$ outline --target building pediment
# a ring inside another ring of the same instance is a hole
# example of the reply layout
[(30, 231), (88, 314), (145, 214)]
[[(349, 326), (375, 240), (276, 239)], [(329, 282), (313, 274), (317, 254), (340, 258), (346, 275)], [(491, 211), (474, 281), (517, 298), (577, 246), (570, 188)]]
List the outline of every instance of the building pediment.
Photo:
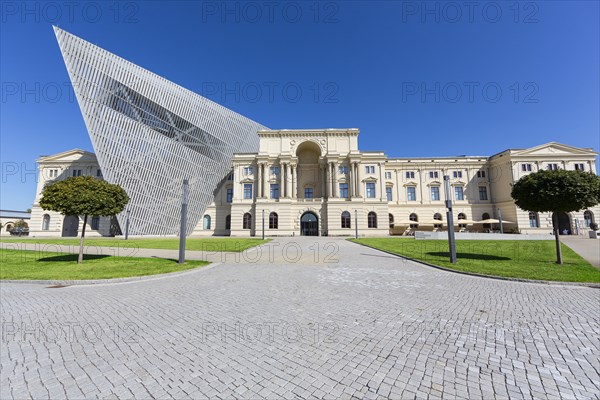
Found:
[(555, 142), (552, 142), (530, 148), (521, 150), (516, 150), (512, 152), (512, 156), (565, 156), (580, 155), (593, 156), (598, 154), (590, 149), (575, 147)]
[(407, 182), (402, 186), (408, 187), (406, 186), (417, 186), (418, 183), (416, 181), (412, 180)]
[(37, 161), (38, 163), (51, 162), (57, 163), (64, 162), (92, 162), (97, 163), (97, 159), (95, 154), (91, 152), (86, 151), (79, 149), (74, 149), (52, 155), (44, 156), (40, 157)]

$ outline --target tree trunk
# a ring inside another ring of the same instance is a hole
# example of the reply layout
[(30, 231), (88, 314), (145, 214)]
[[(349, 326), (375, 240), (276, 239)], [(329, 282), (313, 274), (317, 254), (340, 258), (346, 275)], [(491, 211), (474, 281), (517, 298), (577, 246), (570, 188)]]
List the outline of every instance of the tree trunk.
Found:
[(87, 215), (88, 214), (84, 215), (83, 226), (81, 234), (79, 251), (78, 260), (78, 264), (81, 264), (83, 261), (83, 256), (84, 240), (86, 227), (87, 221)]
[(554, 211), (553, 216), (553, 226), (555, 238), (556, 248), (557, 264), (563, 264), (562, 258), (561, 245), (559, 235), (559, 226), (558, 213)]

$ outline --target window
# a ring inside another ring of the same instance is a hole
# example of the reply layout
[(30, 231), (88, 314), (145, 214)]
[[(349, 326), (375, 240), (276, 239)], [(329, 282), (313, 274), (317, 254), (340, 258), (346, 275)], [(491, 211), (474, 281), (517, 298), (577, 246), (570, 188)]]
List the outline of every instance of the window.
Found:
[(479, 196), (480, 200), (488, 200), (487, 189), (488, 188), (484, 186), (480, 186), (479, 189)]
[(279, 194), (279, 184), (270, 184), (270, 197), (273, 199), (279, 199), (280, 195)]
[(429, 174), (429, 178), (432, 179), (437, 178), (435, 179), (439, 178), (439, 176), (438, 171), (430, 171)]
[(244, 199), (251, 199), (253, 198), (252, 191), (253, 188), (252, 187), (253, 185), (249, 183), (245, 184), (244, 185)]
[(373, 166), (365, 166), (365, 172), (368, 173), (375, 173), (375, 167)]
[(81, 176), (82, 174), (82, 170), (80, 169), (74, 169), (72, 175), (74, 177)]
[(340, 183), (339, 186), (339, 192), (340, 198), (348, 198), (348, 184), (346, 183)]
[(594, 221), (592, 212), (588, 210), (586, 210), (583, 215), (584, 217), (584, 227), (589, 228), (592, 222), (593, 223)]
[(463, 187), (461, 186), (455, 186), (454, 188), (455, 196), (455, 200), (464, 200)]
[(278, 229), (278, 214), (274, 212), (271, 212), (269, 215), (269, 229)]
[[(412, 213), (411, 215), (410, 213), (409, 220), (411, 221), (418, 222), (418, 218), (417, 214)], [(418, 226), (418, 224), (414, 223), (416, 224), (410, 224), (410, 228), (417, 228)]]
[(244, 167), (243, 172), (243, 173), (245, 176), (252, 175), (253, 173), (253, 168), (251, 167)]
[(274, 166), (270, 167), (270, 173), (273, 175), (279, 175), (280, 173), (280, 167), (278, 166)]
[(431, 189), (431, 200), (434, 201), (439, 201), (440, 199), (440, 190), (439, 186), (432, 186)]
[(50, 217), (48, 214), (44, 214), (42, 224), (42, 230), (46, 231), (49, 230), (50, 222)]
[(525, 164), (521, 164), (521, 168), (523, 172), (528, 172), (532, 171), (532, 164), (527, 164), (523, 163)]
[(393, 189), (392, 186), (386, 186), (386, 197), (388, 202), (389, 202), (393, 201), (393, 197), (392, 192)]
[(461, 224), (461, 220), (465, 220), (466, 219), (466, 215), (463, 213), (459, 213), (458, 216), (458, 224), (459, 228), (466, 228), (467, 225), (465, 224)]
[(231, 228), (231, 215), (227, 215), (225, 219), (225, 228), (226, 230), (230, 230)]
[(313, 188), (311, 187), (305, 187), (304, 190), (304, 198), (308, 199), (312, 199), (313, 197)]
[(415, 176), (414, 171), (406, 171), (405, 175), (407, 179), (414, 179)]
[(101, 178), (103, 177), (101, 169), (97, 169), (96, 177)]
[(351, 216), (349, 212), (348, 211), (344, 211), (341, 215), (341, 228), (351, 228)]
[(90, 225), (92, 230), (97, 230), (99, 229), (100, 217), (98, 216), (93, 216), (91, 220), (91, 224)]
[(453, 171), (453, 177), (456, 178), (462, 178), (462, 171)]
[[(485, 220), (490, 219), (490, 215), (487, 213), (483, 213), (482, 216), (482, 220)], [(484, 230), (485, 229), (491, 229), (491, 224), (485, 223), (483, 225)]]
[(251, 229), (252, 218), (250, 213), (245, 213), (243, 216), (243, 229)]
[(227, 181), (233, 181), (234, 174), (235, 173), (231, 172), (227, 175)]
[(550, 170), (556, 170), (558, 169), (558, 165), (555, 163), (551, 163), (547, 165), (547, 169)]
[(529, 212), (528, 219), (529, 217), (529, 224), (531, 228), (539, 228), (539, 221), (538, 214), (535, 212)]
[(348, 173), (348, 166), (339, 166), (339, 174), (347, 175)]
[(578, 163), (576, 164), (575, 165), (575, 170), (580, 171), (585, 171), (584, 164), (582, 163)]
[(390, 171), (386, 172), (385, 173), (385, 179), (392, 179), (392, 172), (388, 172)]
[(56, 169), (49, 169), (48, 172), (48, 177), (50, 178), (54, 178), (58, 176), (58, 170)]
[[(439, 213), (435, 213), (433, 217), (434, 220), (442, 221), (442, 215)], [(434, 224), (434, 228), (441, 228), (442, 226), (442, 224)]]
[(477, 172), (477, 177), (480, 178), (485, 178), (486, 176), (486, 175), (485, 171), (481, 170), (480, 170), (478, 171)]
[(391, 230), (394, 226), (394, 218), (393, 214), (389, 213), (388, 218), (389, 216), (389, 227)]
[(233, 197), (233, 188), (227, 188), (226, 191), (226, 202), (228, 203), (232, 203)]
[(211, 219), (210, 215), (204, 215), (203, 220), (203, 229), (208, 230), (212, 229), (211, 228)]
[(367, 182), (366, 185), (366, 197), (369, 198), (374, 198), (376, 197), (375, 188), (375, 183), (373, 182)]
[(369, 212), (368, 215), (368, 228), (377, 228), (377, 216), (375, 212)]
[(407, 200), (410, 201), (416, 201), (416, 189), (414, 186), (410, 186), (406, 188), (407, 192)]

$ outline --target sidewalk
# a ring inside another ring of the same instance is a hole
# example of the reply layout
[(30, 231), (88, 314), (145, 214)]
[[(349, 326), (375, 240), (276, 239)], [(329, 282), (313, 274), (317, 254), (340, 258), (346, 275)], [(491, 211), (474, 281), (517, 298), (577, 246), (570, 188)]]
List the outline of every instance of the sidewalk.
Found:
[(574, 236), (560, 236), (561, 242), (565, 244), (593, 265), (600, 268), (600, 240), (596, 239), (591, 239), (582, 237)]

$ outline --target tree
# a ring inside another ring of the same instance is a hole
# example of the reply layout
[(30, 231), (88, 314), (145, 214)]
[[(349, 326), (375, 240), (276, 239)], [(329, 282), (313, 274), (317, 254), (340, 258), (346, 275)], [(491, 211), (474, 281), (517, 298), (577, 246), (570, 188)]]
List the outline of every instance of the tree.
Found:
[(83, 215), (83, 227), (80, 240), (78, 263), (82, 263), (84, 238), (88, 215), (97, 216), (112, 216), (121, 212), (130, 200), (124, 189), (119, 186), (91, 176), (78, 176), (50, 183), (44, 187), (40, 201), (40, 205), (43, 209), (60, 212), (64, 215)]
[(553, 212), (553, 228), (556, 244), (557, 263), (562, 265), (562, 256), (560, 247), (558, 213), (565, 212), (579, 211), (600, 203), (600, 177), (592, 173), (587, 173), (579, 171), (555, 170), (542, 170), (523, 177), (513, 185), (511, 195), (517, 206), (526, 211), (541, 212)]

